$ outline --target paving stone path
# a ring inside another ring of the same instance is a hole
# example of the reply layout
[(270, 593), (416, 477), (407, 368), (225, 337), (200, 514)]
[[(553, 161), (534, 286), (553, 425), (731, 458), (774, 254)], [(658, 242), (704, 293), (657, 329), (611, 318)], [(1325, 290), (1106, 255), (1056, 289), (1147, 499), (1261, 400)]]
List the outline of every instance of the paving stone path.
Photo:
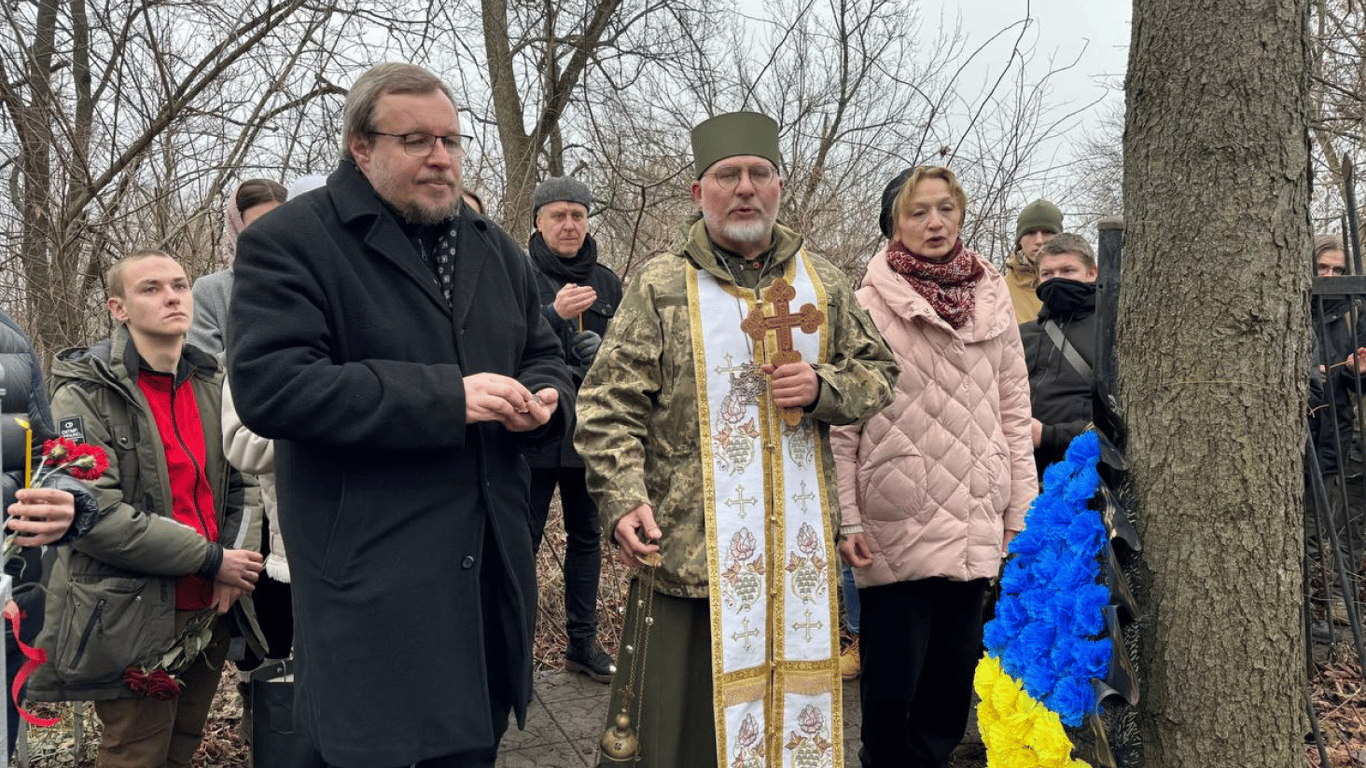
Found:
[[(501, 768), (591, 768), (596, 765), (597, 747), (606, 719), (609, 686), (593, 682), (585, 676), (561, 672), (542, 672), (536, 676), (534, 700), (528, 712), (526, 730), (518, 731), (514, 722), (503, 739), (497, 764)], [(845, 767), (857, 766), (858, 730), (860, 719), (857, 681), (844, 684)]]

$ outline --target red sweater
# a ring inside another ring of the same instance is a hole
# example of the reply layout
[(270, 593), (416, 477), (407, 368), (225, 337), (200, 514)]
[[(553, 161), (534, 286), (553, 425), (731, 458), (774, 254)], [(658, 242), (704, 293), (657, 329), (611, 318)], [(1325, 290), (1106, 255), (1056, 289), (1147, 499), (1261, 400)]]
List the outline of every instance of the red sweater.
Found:
[[(144, 369), (139, 371), (138, 385), (148, 401), (163, 447), (168, 475), (174, 519), (194, 529), (211, 542), (217, 540), (218, 530), (213, 493), (206, 472), (206, 452), (200, 412), (187, 377), (177, 382), (172, 375)], [(176, 609), (199, 610), (212, 606), (213, 580), (194, 575), (186, 575), (179, 578), (176, 585)]]

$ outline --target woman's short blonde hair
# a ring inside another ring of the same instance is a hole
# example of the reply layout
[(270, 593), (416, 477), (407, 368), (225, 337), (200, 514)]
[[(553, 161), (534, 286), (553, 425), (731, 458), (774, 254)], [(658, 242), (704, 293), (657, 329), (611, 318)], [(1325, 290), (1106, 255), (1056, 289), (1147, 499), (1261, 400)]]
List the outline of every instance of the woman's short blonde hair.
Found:
[(895, 200), (893, 208), (895, 218), (892, 224), (893, 234), (896, 230), (896, 223), (908, 212), (915, 189), (925, 179), (941, 179), (946, 183), (952, 196), (958, 204), (961, 214), (959, 224), (963, 224), (963, 218), (966, 214), (968, 199), (964, 189), (954, 173), (945, 166), (920, 166), (915, 168), (905, 182)]

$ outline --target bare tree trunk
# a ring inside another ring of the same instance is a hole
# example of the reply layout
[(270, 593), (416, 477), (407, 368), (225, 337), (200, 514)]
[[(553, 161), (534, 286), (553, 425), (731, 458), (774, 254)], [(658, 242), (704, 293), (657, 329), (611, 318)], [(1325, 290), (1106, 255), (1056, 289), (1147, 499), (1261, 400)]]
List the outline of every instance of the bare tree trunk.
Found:
[(535, 173), (534, 148), (524, 126), (523, 105), (515, 75), (508, 28), (506, 0), (481, 0), (485, 48), (493, 103), (504, 160), (505, 194), (502, 202), (503, 220), (514, 238), (522, 241), (529, 232), (528, 225), (517, 225), (528, 218)]
[(51, 78), (59, 0), (42, 0), (39, 5), (33, 42), (29, 52), (27, 73), (32, 95), (28, 104), (19, 106), (20, 118), (15, 120), (22, 149), (22, 209), (27, 222), (21, 240), (21, 259), (28, 288), (28, 315), (33, 324), (32, 334), (40, 343), (58, 336), (56, 320), (46, 308), (46, 288), (51, 282), (48, 254), (58, 239), (54, 224), (51, 159), (53, 136), (51, 129), (53, 115)]
[[(513, 238), (523, 242), (530, 233), (531, 196), (539, 177), (537, 159), (554, 136), (558, 142), (560, 120), (583, 76), (593, 53), (602, 42), (605, 31), (622, 4), (622, 0), (593, 0), (582, 28), (561, 41), (553, 33), (555, 6), (549, 3), (540, 76), (544, 80), (542, 106), (529, 134), (524, 126), (523, 109), (509, 39), (507, 0), (481, 0), (485, 47), (492, 97), (505, 164), (505, 188), (502, 221)], [(546, 163), (551, 173), (563, 173), (562, 141)], [(568, 59), (562, 65), (558, 62), (561, 46)]]
[(1143, 603), (1151, 613), (1144, 636), (1142, 712), (1148, 766), (1303, 766), (1305, 646), (1301, 630), (1302, 480), (1308, 340), (1308, 43), (1306, 27), (1308, 0), (1223, 0), (1197, 5), (1179, 0), (1135, 0), (1124, 149), (1126, 248), (1118, 339), (1121, 403), (1129, 428), (1129, 453), (1149, 576)]

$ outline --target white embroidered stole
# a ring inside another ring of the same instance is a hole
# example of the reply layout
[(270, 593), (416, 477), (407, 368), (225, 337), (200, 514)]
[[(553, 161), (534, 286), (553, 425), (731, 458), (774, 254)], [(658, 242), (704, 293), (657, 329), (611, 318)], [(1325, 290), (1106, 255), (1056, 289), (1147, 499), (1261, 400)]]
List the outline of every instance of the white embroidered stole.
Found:
[[(722, 283), (706, 271), (691, 270), (688, 283), (694, 363), (697, 374), (709, 568), (714, 705), (719, 766), (727, 768), (843, 768), (841, 684), (838, 668), (838, 616), (836, 551), (825, 504), (827, 480), (822, 471), (824, 450), (811, 417), (802, 417), (797, 427), (788, 427), (770, 400), (768, 381), (757, 369), (778, 348), (776, 330), (769, 329), (760, 343), (741, 332), (740, 323), (758, 304), (752, 291)], [(826, 291), (802, 251), (788, 263), (783, 277), (795, 290), (790, 313), (808, 304), (826, 312)], [(793, 348), (809, 363), (828, 360), (826, 322), (813, 333), (791, 329)], [(762, 312), (772, 316), (775, 307), (765, 300)]]

